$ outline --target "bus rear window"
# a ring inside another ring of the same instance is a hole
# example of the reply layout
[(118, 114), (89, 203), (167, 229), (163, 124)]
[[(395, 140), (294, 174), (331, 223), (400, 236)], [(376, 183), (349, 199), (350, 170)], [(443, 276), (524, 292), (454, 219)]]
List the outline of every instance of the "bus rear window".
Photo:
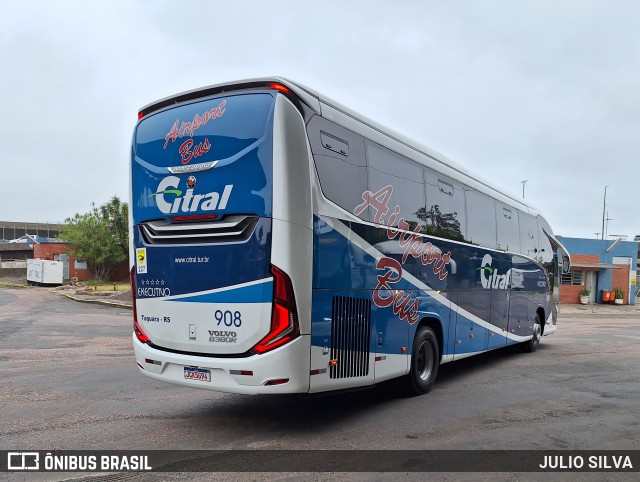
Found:
[(138, 125), (134, 138), (132, 168), (133, 215), (135, 223), (169, 216), (175, 221), (187, 221), (207, 215), (212, 220), (236, 214), (246, 214), (269, 217), (271, 213), (272, 158), (273, 152), (272, 133), (275, 93), (245, 93), (205, 99), (163, 110), (143, 118)]
[(134, 147), (136, 155), (143, 160), (152, 163), (156, 166), (173, 166), (206, 161), (213, 159), (226, 159), (250, 147), (265, 135), (268, 117), (274, 101), (274, 95), (266, 94), (243, 94), (203, 100), (165, 110), (143, 118), (136, 131)]

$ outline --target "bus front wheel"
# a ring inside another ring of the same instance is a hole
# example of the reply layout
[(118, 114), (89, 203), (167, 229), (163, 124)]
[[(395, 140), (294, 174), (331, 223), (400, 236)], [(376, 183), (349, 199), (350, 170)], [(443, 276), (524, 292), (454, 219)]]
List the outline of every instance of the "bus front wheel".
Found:
[(427, 326), (421, 326), (417, 331), (414, 340), (412, 351), (410, 372), (407, 376), (407, 387), (411, 395), (420, 395), (429, 392), (434, 386), (438, 371), (440, 357), (438, 340), (433, 330)]

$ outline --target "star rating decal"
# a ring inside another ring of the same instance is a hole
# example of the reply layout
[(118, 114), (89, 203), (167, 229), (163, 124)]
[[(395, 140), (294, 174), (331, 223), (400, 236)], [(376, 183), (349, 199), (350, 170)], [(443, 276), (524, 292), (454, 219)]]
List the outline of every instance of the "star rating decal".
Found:
[(144, 286), (164, 286), (165, 284), (165, 280), (163, 279), (146, 279), (141, 281), (141, 285)]

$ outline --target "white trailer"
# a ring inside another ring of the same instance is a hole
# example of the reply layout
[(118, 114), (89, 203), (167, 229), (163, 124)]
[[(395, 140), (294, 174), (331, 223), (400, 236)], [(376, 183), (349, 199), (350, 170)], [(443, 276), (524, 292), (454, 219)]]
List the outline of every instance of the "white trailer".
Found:
[(61, 285), (63, 282), (63, 262), (59, 261), (53, 261), (37, 259), (27, 259), (27, 280), (28, 284), (54, 284)]

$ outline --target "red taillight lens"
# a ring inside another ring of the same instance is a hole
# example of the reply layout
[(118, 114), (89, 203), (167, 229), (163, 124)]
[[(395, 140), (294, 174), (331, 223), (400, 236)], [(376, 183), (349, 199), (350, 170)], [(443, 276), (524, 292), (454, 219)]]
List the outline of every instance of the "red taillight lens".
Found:
[(272, 265), (271, 272), (274, 278), (274, 297), (272, 309), (271, 330), (258, 344), (253, 347), (252, 351), (257, 354), (262, 354), (285, 344), (291, 341), (299, 336), (299, 327), (294, 293), (292, 283), (288, 275), (278, 268)]
[(278, 83), (272, 83), (268, 85), (271, 87), (269, 88), (285, 93), (289, 93), (290, 91), (290, 89), (283, 85)]
[(150, 341), (149, 337), (143, 332), (137, 321), (138, 320), (134, 320), (134, 331), (136, 335), (136, 336), (141, 343), (149, 343)]
[(130, 279), (132, 294), (133, 321), (135, 335), (141, 343), (149, 343), (150, 341), (149, 337), (146, 335), (138, 323), (137, 319), (136, 296), (135, 270), (135, 267), (132, 267), (130, 273)]
[(139, 111), (138, 116), (138, 120), (139, 120), (144, 116), (144, 112), (143, 111)]

